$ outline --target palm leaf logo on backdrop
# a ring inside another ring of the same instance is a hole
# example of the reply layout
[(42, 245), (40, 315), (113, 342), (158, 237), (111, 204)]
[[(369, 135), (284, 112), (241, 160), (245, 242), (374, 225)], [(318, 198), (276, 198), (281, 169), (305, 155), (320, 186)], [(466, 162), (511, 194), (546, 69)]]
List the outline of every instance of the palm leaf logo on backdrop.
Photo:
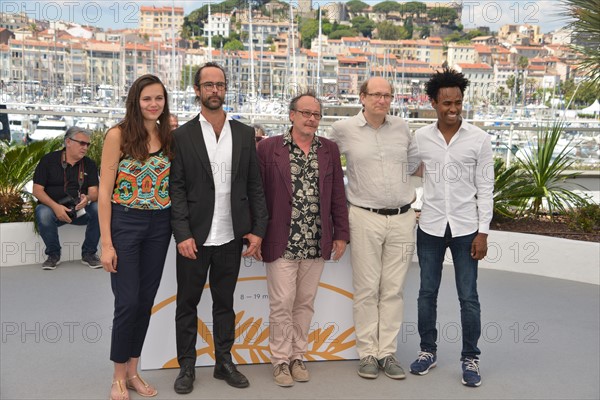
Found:
[[(270, 363), (269, 338), (270, 331), (268, 326), (263, 324), (262, 317), (255, 320), (252, 316), (243, 321), (245, 312), (241, 310), (236, 316), (235, 342), (231, 352), (236, 364)], [(308, 351), (305, 356), (308, 361), (323, 360), (343, 360), (344, 358), (338, 354), (356, 345), (354, 340), (348, 340), (354, 332), (354, 328), (349, 328), (336, 336), (337, 326), (332, 324), (309, 332), (308, 341)], [(202, 320), (198, 318), (198, 331), (203, 347), (196, 349), (197, 357), (208, 355), (214, 360), (214, 344), (211, 330)], [(163, 368), (179, 368), (176, 357), (164, 364)]]

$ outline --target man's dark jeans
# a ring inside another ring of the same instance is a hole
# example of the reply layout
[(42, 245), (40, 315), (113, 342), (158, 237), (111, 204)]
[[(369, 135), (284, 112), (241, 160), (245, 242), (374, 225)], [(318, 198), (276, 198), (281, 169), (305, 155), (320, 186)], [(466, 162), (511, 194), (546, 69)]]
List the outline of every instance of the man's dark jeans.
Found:
[(471, 257), (471, 245), (478, 232), (460, 237), (452, 237), (451, 231), (448, 224), (444, 237), (433, 236), (426, 233), (419, 228), (417, 232), (417, 250), (420, 268), (420, 287), (418, 301), (418, 328), (421, 340), (421, 350), (432, 353), (436, 353), (437, 347), (436, 343), (437, 337), (436, 323), (437, 319), (437, 300), (442, 274), (442, 266), (447, 247), (451, 249), (455, 272), (455, 280), (460, 304), (463, 346), (461, 357), (477, 357), (480, 353), (477, 343), (481, 333), (480, 306), (477, 290), (478, 261)]
[[(40, 203), (35, 210), (35, 216), (39, 232), (45, 244), (46, 248), (45, 252), (48, 256), (52, 255), (61, 257), (61, 247), (58, 232), (58, 228), (66, 223), (57, 219), (51, 208)], [(93, 202), (85, 207), (86, 213), (80, 217), (72, 220), (72, 225), (87, 225), (84, 241), (82, 245), (82, 256), (96, 253), (100, 236), (100, 232), (98, 218), (98, 202)]]

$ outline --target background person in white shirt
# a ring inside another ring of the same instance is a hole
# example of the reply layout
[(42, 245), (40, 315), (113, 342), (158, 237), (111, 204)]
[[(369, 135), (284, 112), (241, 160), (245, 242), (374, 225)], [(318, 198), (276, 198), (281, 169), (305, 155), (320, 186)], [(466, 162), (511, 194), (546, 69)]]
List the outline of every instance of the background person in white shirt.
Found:
[(426, 84), (426, 92), (439, 119), (432, 124), (417, 130), (409, 150), (409, 163), (414, 168), (422, 164), (423, 184), (423, 203), (417, 233), (417, 247), (421, 280), (418, 301), (418, 328), (421, 340), (419, 357), (411, 365), (411, 374), (424, 375), (436, 365), (437, 335), (436, 323), (437, 315), (437, 297), (441, 280), (444, 257), (447, 247), (451, 250), (461, 311), (462, 339), (463, 339), (461, 356), (464, 385), (476, 387), (480, 385), (479, 361), (480, 349), (476, 346), (481, 333), (480, 306), (477, 290), (478, 261), (487, 255), (487, 238), (493, 211), (493, 188), (494, 182), (492, 149), (488, 134), (463, 120), (461, 116), (463, 95), (469, 82), (462, 74), (447, 68), (440, 72), (436, 72)]
[(394, 92), (389, 82), (382, 77), (372, 77), (362, 84), (360, 90), (360, 98), (363, 108), (356, 116), (335, 122), (332, 126), (331, 139), (337, 143), (341, 153), (346, 155), (348, 184), (346, 192), (349, 203), (349, 215), (354, 296), (353, 309), (357, 350), (361, 360), (357, 375), (369, 379), (377, 378), (380, 368), (391, 379), (402, 379), (406, 376), (395, 356), (397, 349), (397, 338), (402, 324), (404, 307), (403, 296), (404, 283), (414, 250), (414, 231), (416, 216), (410, 205), (415, 200), (415, 191), (408, 178), (407, 153), (411, 140), (407, 123), (400, 117), (388, 115)]

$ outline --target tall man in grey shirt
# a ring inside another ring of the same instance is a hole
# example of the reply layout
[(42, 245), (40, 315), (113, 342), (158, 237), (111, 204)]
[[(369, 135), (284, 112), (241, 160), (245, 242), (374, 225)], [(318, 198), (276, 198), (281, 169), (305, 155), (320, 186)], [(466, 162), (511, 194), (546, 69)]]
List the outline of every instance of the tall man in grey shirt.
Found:
[(335, 122), (332, 127), (332, 138), (338, 145), (341, 153), (346, 155), (347, 166), (349, 214), (354, 294), (353, 310), (358, 352), (360, 359), (359, 376), (372, 379), (378, 376), (379, 368), (383, 369), (387, 376), (394, 379), (403, 379), (406, 375), (396, 359), (397, 339), (403, 318), (403, 286), (414, 248), (415, 214), (410, 205), (416, 194), (408, 179), (407, 152), (411, 139), (407, 123), (399, 117), (388, 115), (393, 94), (392, 86), (384, 78), (374, 77), (363, 83), (360, 90), (360, 99), (364, 109), (356, 115), (348, 119)]

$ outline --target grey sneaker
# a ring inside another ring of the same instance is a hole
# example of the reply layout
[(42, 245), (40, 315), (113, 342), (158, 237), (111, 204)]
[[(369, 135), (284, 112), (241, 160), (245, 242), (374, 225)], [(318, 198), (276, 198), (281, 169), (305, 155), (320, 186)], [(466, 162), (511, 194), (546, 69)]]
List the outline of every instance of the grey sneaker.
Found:
[(299, 359), (296, 359), (291, 362), (290, 366), (292, 378), (298, 382), (308, 382), (310, 379), (310, 375), (303, 361)]
[(60, 264), (60, 256), (58, 255), (49, 255), (47, 259), (42, 265), (42, 269), (45, 270), (52, 270), (56, 269), (56, 266)]
[(364, 378), (370, 379), (374, 379), (378, 377), (379, 367), (377, 359), (373, 356), (366, 356), (360, 360), (360, 365), (358, 371), (358, 375)]
[(290, 387), (294, 385), (294, 380), (291, 375), (288, 363), (282, 363), (278, 364), (274, 367), (273, 374), (275, 383), (279, 386), (284, 387)]
[(88, 265), (91, 269), (97, 269), (102, 267), (102, 264), (98, 256), (94, 253), (95, 254), (87, 254), (82, 256), (82, 262), (84, 265)]
[(393, 355), (389, 355), (378, 361), (379, 365), (384, 372), (387, 377), (394, 379), (404, 379), (406, 376), (404, 371), (399, 364), (397, 360)]

